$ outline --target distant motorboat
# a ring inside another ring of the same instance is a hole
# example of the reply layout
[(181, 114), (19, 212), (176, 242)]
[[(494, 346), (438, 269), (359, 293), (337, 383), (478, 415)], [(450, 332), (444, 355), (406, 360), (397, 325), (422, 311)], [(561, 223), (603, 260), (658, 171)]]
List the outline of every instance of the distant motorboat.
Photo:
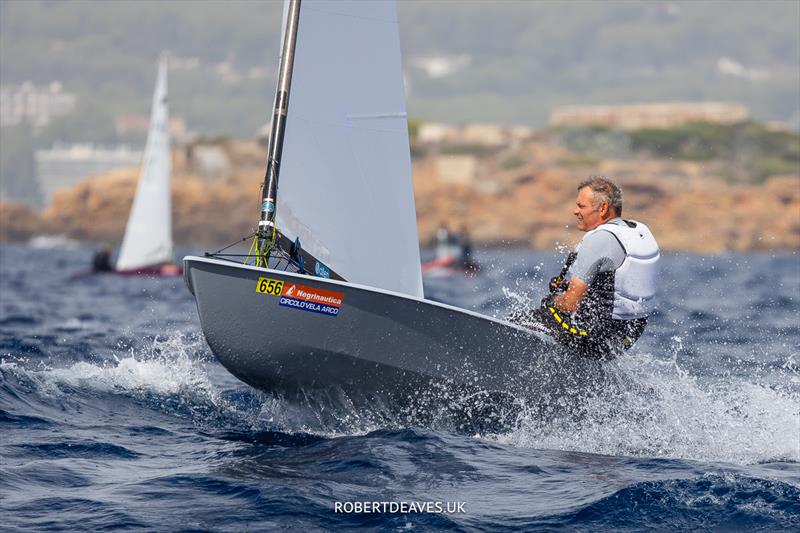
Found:
[(475, 276), (480, 272), (480, 266), (474, 259), (472, 255), (472, 246), (466, 228), (460, 233), (452, 233), (443, 225), (437, 230), (436, 239), (435, 258), (422, 264), (421, 271), (423, 275), (428, 278), (434, 277)]
[(446, 256), (439, 257), (423, 263), (421, 269), (422, 275), (427, 278), (433, 277), (474, 276), (480, 272), (480, 268), (479, 264), (471, 260), (465, 261), (459, 256)]

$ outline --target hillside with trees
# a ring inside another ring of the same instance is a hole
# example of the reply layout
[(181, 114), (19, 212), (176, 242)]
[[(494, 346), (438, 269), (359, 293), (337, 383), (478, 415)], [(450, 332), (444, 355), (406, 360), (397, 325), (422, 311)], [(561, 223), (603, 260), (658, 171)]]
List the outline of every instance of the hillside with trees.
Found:
[[(399, 1), (398, 8), (410, 116), (451, 123), (482, 122), (545, 126), (552, 109), (558, 105), (668, 101), (737, 101), (747, 106), (756, 121), (777, 121), (798, 130), (800, 123), (800, 3), (792, 0), (756, 2), (634, 1), (499, 1)], [(32, 191), (32, 152), (37, 148), (48, 148), (57, 142), (143, 143), (144, 132), (122, 134), (115, 130), (115, 118), (122, 113), (148, 114), (158, 54), (167, 49), (173, 58), (170, 73), (171, 113), (185, 119), (190, 130), (201, 136), (249, 137), (266, 122), (274, 88), (282, 2), (249, 0), (186, 2), (3, 0), (0, 4), (0, 81), (5, 86), (31, 81), (42, 85), (57, 81), (78, 99), (75, 111), (52, 122), (45, 130), (32, 131), (25, 125), (1, 128), (0, 174), (4, 197)]]
[[(669, 100), (736, 100), (750, 107), (756, 119), (800, 122), (798, 98), (800, 70), (800, 4), (793, 1), (741, 2), (632, 2), (628, 1), (520, 2), (513, 1), (399, 2), (398, 6), (402, 44), (410, 88), (409, 108), (412, 115), (450, 122), (479, 121), (544, 125), (553, 105)], [(82, 113), (105, 116), (124, 111), (146, 112), (158, 54), (167, 49), (179, 60), (173, 65), (171, 93), (175, 111), (186, 117), (192, 128), (203, 133), (249, 135), (265, 121), (273, 84), (280, 31), (281, 1), (234, 1), (173, 2), (10, 0), (0, 2), (0, 61), (3, 83), (62, 81), (66, 89), (80, 95)], [(468, 62), (448, 76), (432, 77), (420, 66), (420, 58), (466, 56)], [(727, 70), (720, 70), (720, 59), (731, 62)]]

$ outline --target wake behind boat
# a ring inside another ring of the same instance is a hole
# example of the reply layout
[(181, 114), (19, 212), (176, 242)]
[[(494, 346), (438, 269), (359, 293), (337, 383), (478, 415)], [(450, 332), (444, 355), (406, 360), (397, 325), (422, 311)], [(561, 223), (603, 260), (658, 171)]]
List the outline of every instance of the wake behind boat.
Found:
[(359, 3), (306, 0), (290, 0), (285, 4), (283, 42), (262, 196), (261, 218), (247, 256), (214, 254), (184, 258), (184, 278), (196, 301), (203, 332), (214, 354), (231, 373), (255, 387), (295, 397), (309, 390), (342, 390), (348, 394), (409, 398), (421, 390), (439, 386), (547, 399), (599, 369), (597, 362), (570, 357), (544, 334), (423, 298), (396, 9), (393, 1)]

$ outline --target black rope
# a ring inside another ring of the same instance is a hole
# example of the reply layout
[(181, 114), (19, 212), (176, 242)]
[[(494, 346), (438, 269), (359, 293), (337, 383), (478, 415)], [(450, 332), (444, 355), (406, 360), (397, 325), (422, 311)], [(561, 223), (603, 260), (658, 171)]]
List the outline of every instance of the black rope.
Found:
[[(288, 271), (291, 266), (299, 273), (300, 267), (298, 263), (293, 260), (290, 253), (279, 247), (277, 241), (274, 247), (270, 250), (267, 259), (273, 259), (275, 263), (274, 269)], [(251, 257), (253, 254), (244, 254), (222, 253), (226, 250), (236, 245), (246, 241), (256, 236), (257, 232), (251, 234), (220, 249), (215, 252), (206, 252), (205, 257), (212, 257), (231, 261), (235, 258), (244, 258)]]
[[(215, 252), (206, 252), (206, 256), (212, 255), (216, 255), (236, 245), (246, 241), (256, 235), (255, 232), (251, 234), (220, 249)], [(227, 255), (233, 255), (231, 254), (224, 254)]]

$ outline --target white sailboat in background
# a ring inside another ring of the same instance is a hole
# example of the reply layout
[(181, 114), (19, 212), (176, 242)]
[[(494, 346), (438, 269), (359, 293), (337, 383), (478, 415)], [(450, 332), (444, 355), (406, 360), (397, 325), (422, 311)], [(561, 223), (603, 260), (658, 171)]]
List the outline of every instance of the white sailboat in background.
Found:
[(167, 89), (167, 58), (164, 53), (159, 62), (158, 73), (153, 98), (150, 125), (137, 188), (114, 272), (121, 274), (180, 275), (180, 267), (174, 264), (172, 232), (171, 191), (171, 159)]
[[(322, 0), (286, 0), (280, 74), (276, 93), (260, 223), (244, 265), (238, 257), (219, 253), (184, 257), (185, 282), (195, 297), (205, 338), (219, 361), (232, 373), (251, 386), (297, 398), (316, 390), (340, 390), (349, 396), (407, 398), (435, 383), (514, 395), (548, 394), (586, 374), (591, 361), (567, 356), (542, 335), (499, 320), (423, 298), (403, 85), (398, 23), (394, 1), (355, 2)], [(281, 189), (277, 195), (278, 171)]]

